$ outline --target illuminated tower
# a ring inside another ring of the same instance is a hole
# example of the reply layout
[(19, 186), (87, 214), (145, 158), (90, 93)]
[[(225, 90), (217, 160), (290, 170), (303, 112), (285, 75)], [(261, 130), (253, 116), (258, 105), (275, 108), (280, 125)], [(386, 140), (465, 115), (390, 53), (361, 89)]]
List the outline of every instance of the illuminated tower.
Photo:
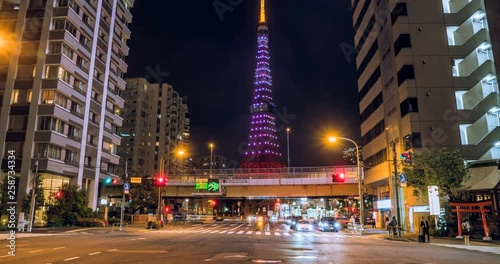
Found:
[(245, 153), (245, 160), (241, 167), (254, 168), (260, 168), (283, 167), (282, 156), (279, 149), (278, 139), (276, 135), (276, 117), (273, 110), (277, 107), (273, 102), (271, 86), (272, 86), (272, 80), (270, 66), (270, 59), (268, 41), (268, 29), (266, 21), (265, 6), (265, 0), (261, 0), (260, 13), (260, 20), (258, 28), (257, 41), (258, 45), (254, 89), (252, 105), (250, 107), (251, 121), (248, 148)]

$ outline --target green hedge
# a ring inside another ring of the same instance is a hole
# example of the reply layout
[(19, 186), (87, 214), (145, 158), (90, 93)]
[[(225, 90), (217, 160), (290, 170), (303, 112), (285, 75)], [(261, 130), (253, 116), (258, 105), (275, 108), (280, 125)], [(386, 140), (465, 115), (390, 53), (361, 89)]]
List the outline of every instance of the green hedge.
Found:
[(104, 227), (108, 225), (108, 222), (104, 220), (100, 219), (92, 218), (81, 218), (76, 221), (76, 225), (78, 226), (85, 227)]

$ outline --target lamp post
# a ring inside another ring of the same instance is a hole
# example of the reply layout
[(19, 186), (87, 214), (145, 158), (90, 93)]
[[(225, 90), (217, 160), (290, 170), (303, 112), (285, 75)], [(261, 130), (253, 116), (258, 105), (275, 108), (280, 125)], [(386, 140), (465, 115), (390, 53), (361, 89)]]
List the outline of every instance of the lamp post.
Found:
[(363, 178), (361, 174), (362, 173), (361, 164), (359, 158), (359, 148), (358, 144), (354, 141), (348, 138), (338, 137), (329, 137), (329, 141), (332, 142), (336, 141), (336, 139), (340, 139), (352, 142), (355, 146), (356, 150), (356, 155), (357, 171), (358, 189), (360, 201), (360, 222), (361, 226), (364, 226), (364, 207), (363, 186)]
[(290, 128), (286, 128), (287, 136), (287, 159), (288, 163), (287, 161), (288, 169), (290, 166), (290, 152), (289, 135), (291, 130)]
[(213, 152), (214, 144), (212, 143), (209, 144), (210, 150), (210, 165), (209, 174), (211, 178), (212, 176), (212, 170), (213, 156)]

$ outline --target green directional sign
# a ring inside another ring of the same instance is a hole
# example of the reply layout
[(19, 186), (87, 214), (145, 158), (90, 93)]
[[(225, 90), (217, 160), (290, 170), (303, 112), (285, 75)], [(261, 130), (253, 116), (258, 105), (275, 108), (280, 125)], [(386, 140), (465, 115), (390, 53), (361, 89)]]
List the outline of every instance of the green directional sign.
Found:
[(208, 182), (196, 182), (195, 187), (195, 189), (200, 190), (204, 190), (208, 188)]
[(212, 192), (218, 192), (220, 188), (219, 181), (218, 179), (209, 179), (208, 182), (207, 191)]

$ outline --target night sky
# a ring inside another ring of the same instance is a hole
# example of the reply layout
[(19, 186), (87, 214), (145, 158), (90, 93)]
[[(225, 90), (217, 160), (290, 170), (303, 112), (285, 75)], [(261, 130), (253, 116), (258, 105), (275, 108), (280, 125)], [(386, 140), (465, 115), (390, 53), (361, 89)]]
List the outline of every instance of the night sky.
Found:
[[(132, 12), (134, 16), (131, 26), (132, 36), (128, 43), (131, 49), (127, 62), (130, 66), (126, 77), (147, 77), (150, 82), (160, 79), (188, 98), (188, 107), (191, 114), (191, 156), (209, 155), (208, 143), (212, 140), (215, 144), (214, 153), (224, 155), (233, 166), (243, 160), (241, 144), (248, 138), (250, 120), (249, 107), (251, 103), (256, 62), (258, 14), (259, 0), (239, 0), (151, 1), (136, 1)], [(283, 156), (286, 164), (286, 136), (285, 127), (291, 127), (290, 142), (291, 166), (342, 165), (342, 148), (352, 147), (348, 141), (335, 144), (326, 144), (325, 137), (329, 132), (360, 142), (359, 117), (354, 55), (347, 60), (340, 47), (341, 43), (353, 44), (352, 16), (348, 0), (267, 0), (267, 7), (274, 100), (282, 117), (286, 114), (288, 118), (277, 118), (277, 127)], [(226, 11), (220, 16), (214, 6), (214, 2), (231, 7), (231, 11)], [(153, 74), (158, 67), (162, 74)], [(233, 7), (228, 3), (240, 3)]]

